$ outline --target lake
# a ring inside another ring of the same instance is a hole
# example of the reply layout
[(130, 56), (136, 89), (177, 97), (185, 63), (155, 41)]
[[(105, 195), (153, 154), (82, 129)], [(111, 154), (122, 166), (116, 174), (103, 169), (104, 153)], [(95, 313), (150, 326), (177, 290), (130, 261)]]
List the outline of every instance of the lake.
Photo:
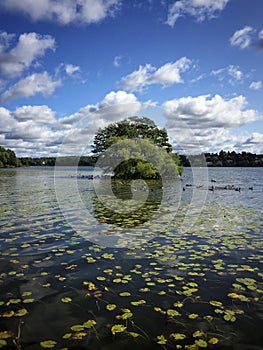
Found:
[(183, 177), (172, 182), (148, 181), (111, 181), (106, 178), (88, 179), (94, 170), (89, 167), (75, 169), (65, 167), (55, 168), (33, 168), (0, 169), (0, 229), (0, 348), (26, 350), (50, 349), (129, 350), (179, 349), (258, 350), (263, 349), (263, 232), (262, 228), (263, 168), (185, 168)]

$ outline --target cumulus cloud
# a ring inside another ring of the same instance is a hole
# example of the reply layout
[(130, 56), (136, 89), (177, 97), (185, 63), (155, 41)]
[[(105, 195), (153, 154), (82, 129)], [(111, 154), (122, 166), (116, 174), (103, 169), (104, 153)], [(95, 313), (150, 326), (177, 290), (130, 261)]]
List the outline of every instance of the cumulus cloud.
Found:
[[(238, 127), (263, 118), (257, 111), (246, 108), (247, 102), (243, 96), (238, 96), (228, 100), (223, 99), (220, 95), (210, 96), (209, 94), (196, 97), (187, 97), (168, 101), (163, 104), (164, 112), (166, 119), (166, 127), (173, 146), (174, 150), (191, 154), (203, 152), (217, 152), (222, 149), (227, 150), (234, 150), (238, 152), (249, 149), (252, 152), (259, 153), (263, 151), (263, 144), (259, 145), (260, 138), (252, 135), (248, 136), (245, 132), (235, 131)], [(252, 144), (255, 139), (254, 147)]]
[(11, 132), (9, 131), (13, 129), (12, 128), (14, 124), (14, 119), (11, 115), (10, 111), (8, 109), (1, 107), (0, 108), (0, 133), (4, 134), (8, 132)]
[(31, 33), (25, 33), (20, 35), (17, 44), (11, 48), (11, 42), (15, 35), (2, 32), (0, 35), (0, 77), (9, 78), (13, 78), (18, 76), (24, 71), (29, 68), (32, 64), (36, 62), (36, 59), (40, 57), (45, 55), (47, 49), (55, 50), (55, 39), (49, 35), (41, 35), (33, 32)]
[(45, 105), (36, 106), (26, 105), (27, 106), (22, 106), (17, 108), (12, 114), (17, 121), (24, 121), (33, 120), (39, 122), (37, 123), (41, 123), (50, 124), (55, 123), (55, 112), (51, 110), (52, 109)]
[(41, 94), (45, 97), (50, 96), (54, 92), (57, 87), (61, 86), (61, 80), (56, 80), (46, 72), (41, 73), (35, 73), (26, 77), (26, 78), (22, 79), (5, 91), (0, 98), (0, 102), (8, 102), (20, 98), (27, 98), (33, 96), (37, 94)]
[(247, 139), (244, 143), (244, 144), (252, 146), (258, 146), (262, 151), (263, 147), (263, 134), (261, 133), (254, 132), (254, 134), (253, 132), (249, 138), (247, 138)]
[(180, 17), (191, 16), (195, 18), (197, 22), (201, 22), (206, 19), (210, 19), (216, 17), (218, 13), (219, 13), (224, 9), (227, 4), (229, 0), (180, 0), (174, 2), (169, 8), (167, 21), (166, 22), (167, 24), (173, 27), (177, 21)]
[(66, 25), (72, 23), (82, 23), (87, 24), (99, 22), (109, 16), (113, 16), (120, 6), (122, 0), (59, 0), (61, 1), (53, 0), (22, 0), (1, 0), (0, 7), (4, 10), (25, 14), (33, 20), (35, 21), (42, 20), (50, 20), (58, 23), (62, 25)]
[[(141, 103), (134, 94), (123, 91), (111, 91), (99, 103), (87, 105), (74, 114), (57, 119), (56, 114), (52, 109), (45, 105), (41, 106), (22, 106), (12, 111), (0, 106), (0, 120), (1, 144), (12, 149), (20, 156), (55, 156), (59, 154), (80, 155), (83, 150), (88, 153), (95, 134), (99, 128), (133, 115), (147, 114), (147, 107), (156, 105), (150, 101)], [(259, 153), (263, 151), (262, 134), (256, 133), (249, 135), (236, 132), (232, 132), (232, 128), (260, 118), (256, 111), (247, 109), (246, 100), (241, 96), (226, 101), (220, 95), (210, 96), (189, 97), (168, 101), (163, 104), (164, 115), (167, 120), (167, 128), (169, 136), (175, 150), (184, 148), (188, 153), (199, 153), (203, 151), (217, 152), (222, 149), (241, 150), (248, 150)]]
[(260, 117), (256, 111), (251, 109), (245, 109), (247, 102), (244, 96), (238, 96), (228, 100), (224, 100), (219, 94), (212, 97), (209, 95), (202, 95), (197, 97), (185, 97), (168, 101), (164, 103), (164, 109), (167, 120), (167, 125), (169, 128), (176, 127), (178, 122), (181, 120), (186, 123), (189, 127), (196, 129), (222, 128), (234, 128), (259, 119)]
[(185, 57), (183, 57), (178, 60), (174, 62), (169, 62), (157, 69), (150, 64), (146, 64), (145, 66), (139, 66), (139, 69), (126, 76), (122, 78), (119, 84), (123, 89), (132, 92), (141, 90), (145, 87), (154, 84), (160, 84), (164, 86), (168, 86), (172, 85), (176, 83), (182, 83), (183, 81), (181, 74), (190, 68), (192, 61)]
[[(172, 128), (168, 128), (168, 134), (174, 151), (179, 153), (190, 154), (199, 154), (203, 152), (218, 152), (223, 149), (224, 150), (234, 150), (238, 151), (243, 150), (240, 146), (246, 141), (247, 138), (248, 137), (242, 134), (237, 134), (228, 129), (222, 128), (199, 129), (185, 128), (187, 127), (178, 129), (174, 127)], [(237, 144), (239, 145), (237, 148)]]
[(255, 81), (253, 82), (249, 85), (250, 90), (251, 89), (254, 90), (258, 90), (262, 88), (262, 82), (260, 81)]
[(105, 96), (102, 101), (96, 104), (91, 104), (86, 106), (82, 108), (77, 112), (69, 116), (59, 119), (59, 123), (66, 128), (70, 128), (73, 124), (78, 122), (82, 120), (89, 120), (89, 129), (93, 132), (99, 128), (104, 126), (110, 122), (114, 122), (128, 117), (139, 113), (141, 109), (148, 106), (149, 101), (144, 104), (138, 101), (137, 97), (134, 94), (119, 90), (118, 92), (112, 91)]
[(15, 36), (15, 34), (12, 34), (2, 31), (0, 33), (0, 53), (4, 52), (10, 45), (12, 40)]

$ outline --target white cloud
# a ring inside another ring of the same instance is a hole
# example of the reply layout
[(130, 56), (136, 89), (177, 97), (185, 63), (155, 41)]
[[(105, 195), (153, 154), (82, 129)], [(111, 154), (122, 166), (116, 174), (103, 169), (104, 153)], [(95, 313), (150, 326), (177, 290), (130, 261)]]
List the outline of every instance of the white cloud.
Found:
[(212, 76), (217, 76), (220, 81), (222, 81), (228, 78), (228, 82), (232, 84), (233, 84), (238, 81), (240, 81), (242, 80), (244, 75), (242, 71), (240, 70), (238, 66), (230, 65), (228, 67), (219, 69), (217, 70), (213, 70), (211, 73)]
[(26, 77), (26, 78), (22, 79), (5, 91), (0, 98), (0, 101), (4, 102), (8, 102), (20, 98), (27, 98), (35, 95), (39, 93), (46, 97), (51, 95), (58, 86), (61, 86), (61, 80), (55, 80), (46, 72), (41, 73), (35, 73)]
[(0, 76), (7, 78), (13, 78), (18, 76), (24, 71), (30, 67), (36, 60), (38, 58), (45, 55), (46, 50), (50, 49), (55, 51), (55, 39), (48, 35), (42, 35), (32, 32), (34, 33), (25, 33), (20, 35), (18, 40), (17, 45), (10, 49), (10, 41), (13, 36), (12, 34), (2, 33), (2, 44), (0, 52)]
[(256, 111), (251, 109), (245, 109), (247, 102), (244, 96), (238, 96), (226, 101), (219, 94), (212, 97), (209, 95), (202, 95), (197, 97), (187, 97), (171, 100), (164, 103), (164, 109), (167, 120), (167, 126), (170, 128), (176, 127), (181, 120), (186, 123), (189, 127), (194, 129), (219, 128), (234, 128), (259, 119), (260, 117)]
[(23, 106), (18, 108), (14, 111), (10, 111), (4, 108), (0, 108), (0, 120), (1, 144), (14, 150), (19, 156), (33, 156), (50, 155), (53, 149), (51, 145), (52, 143), (57, 144), (61, 137), (61, 132), (56, 129), (55, 113), (48, 106)]
[(50, 109), (49, 107), (45, 105), (35, 106), (25, 105), (27, 106), (22, 106), (16, 109), (12, 114), (17, 121), (22, 121), (33, 120), (38, 122), (39, 123), (51, 124), (55, 122), (55, 112)]
[(244, 49), (250, 46), (251, 44), (251, 36), (254, 32), (253, 28), (249, 26), (245, 26), (245, 27), (235, 32), (230, 39), (230, 44), (233, 46), (237, 46), (241, 48), (242, 49)]
[(195, 18), (199, 22), (203, 22), (206, 18), (209, 19), (216, 17), (217, 14), (224, 9), (227, 4), (229, 0), (180, 0), (174, 2), (169, 8), (167, 21), (166, 23), (171, 26), (174, 26), (175, 22), (181, 17), (184, 17), (185, 15), (189, 15)]
[(146, 64), (145, 66), (139, 66), (138, 70), (133, 72), (125, 77), (122, 78), (119, 84), (123, 89), (133, 92), (134, 91), (141, 90), (145, 87), (154, 84), (161, 84), (165, 86), (173, 85), (175, 83), (182, 83), (181, 73), (189, 69), (191, 65), (192, 61), (184, 56), (175, 62), (171, 62), (164, 65), (157, 69), (150, 64)]
[(240, 151), (240, 149), (237, 149), (237, 144), (241, 144), (245, 142), (247, 138), (245, 135), (232, 133), (230, 130), (223, 128), (196, 129), (184, 128), (179, 129), (174, 127), (167, 130), (170, 139), (173, 146), (174, 151), (181, 153), (190, 154), (199, 154), (202, 152), (218, 152), (223, 149), (224, 150), (235, 150)]
[[(103, 100), (93, 105), (88, 105), (82, 108), (74, 114), (57, 119), (55, 111), (45, 105), (41, 106), (22, 106), (12, 111), (0, 106), (0, 118), (1, 144), (12, 149), (20, 156), (56, 156), (63, 142), (63, 154), (79, 155), (85, 149), (87, 155), (94, 136), (99, 128), (133, 115), (140, 115), (146, 112), (150, 114), (155, 111), (151, 109), (155, 104), (150, 101), (144, 103), (138, 100), (134, 94), (123, 91), (113, 91), (104, 96)], [(191, 153), (203, 151), (217, 152), (222, 149), (239, 151), (248, 150), (258, 153), (263, 152), (262, 134), (258, 133), (251, 134), (234, 132), (232, 128), (260, 118), (256, 111), (246, 109), (246, 101), (242, 95), (227, 101), (218, 95), (212, 96), (189, 97), (168, 101), (162, 105), (167, 121), (167, 130), (175, 149), (178, 145)], [(157, 108), (157, 112), (163, 110), (161, 108)], [(152, 106), (148, 111), (147, 106)]]
[(65, 66), (65, 70), (68, 75), (70, 76), (74, 75), (74, 73), (80, 72), (80, 67), (75, 65), (70, 64), (66, 64)]
[(120, 55), (118, 55), (114, 57), (113, 65), (116, 67), (119, 67), (121, 65), (121, 61), (123, 57)]
[(60, 1), (52, 0), (9, 0), (1, 0), (0, 8), (1, 7), (6, 10), (25, 14), (35, 21), (42, 20), (51, 20), (64, 25), (71, 23), (85, 23), (87, 24), (99, 22), (109, 16), (113, 16), (120, 6), (121, 2), (120, 0), (58, 0)]
[(253, 82), (249, 85), (250, 90), (251, 89), (254, 90), (258, 90), (262, 88), (262, 82), (260, 81), (255, 81)]
[(0, 133), (4, 134), (11, 131), (13, 126), (15, 121), (10, 112), (8, 109), (1, 107), (0, 108)]
[(263, 29), (259, 32), (258, 36), (259, 40), (263, 40)]
[[(259, 133), (255, 132), (253, 133), (252, 133), (250, 137), (246, 140), (245, 144), (249, 145), (258, 146), (262, 149), (263, 149), (263, 133)], [(262, 150), (261, 152), (263, 153)], [(257, 152), (258, 154), (258, 151)]]
[[(102, 101), (96, 104), (86, 106), (82, 108), (77, 112), (69, 116), (59, 119), (59, 123), (69, 129), (73, 124), (78, 122), (81, 120), (87, 120), (92, 121), (93, 128), (94, 130), (105, 125), (110, 122), (115, 122), (121, 119), (123, 119), (136, 114), (143, 108), (148, 106), (149, 101), (144, 104), (138, 101), (138, 100), (134, 94), (125, 92), (120, 90), (116, 92), (112, 91), (105, 96)], [(89, 124), (90, 129), (91, 124)]]
[(2, 31), (0, 33), (0, 53), (4, 52), (10, 45), (12, 40), (15, 36), (15, 34), (10, 34), (6, 32)]

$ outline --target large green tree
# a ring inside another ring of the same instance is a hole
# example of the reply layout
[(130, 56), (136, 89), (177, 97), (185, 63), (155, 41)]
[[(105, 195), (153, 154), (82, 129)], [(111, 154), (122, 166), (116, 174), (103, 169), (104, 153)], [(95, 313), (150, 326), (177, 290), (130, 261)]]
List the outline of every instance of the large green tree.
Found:
[(182, 173), (182, 169), (179, 165), (179, 156), (172, 153), (172, 147), (168, 140), (167, 130), (158, 128), (154, 122), (148, 118), (131, 117), (119, 122), (113, 123), (102, 129), (99, 129), (94, 139), (93, 152), (99, 158), (98, 165), (109, 171), (114, 173), (114, 178), (133, 179), (139, 178), (148, 179), (159, 178), (165, 176), (175, 176)]

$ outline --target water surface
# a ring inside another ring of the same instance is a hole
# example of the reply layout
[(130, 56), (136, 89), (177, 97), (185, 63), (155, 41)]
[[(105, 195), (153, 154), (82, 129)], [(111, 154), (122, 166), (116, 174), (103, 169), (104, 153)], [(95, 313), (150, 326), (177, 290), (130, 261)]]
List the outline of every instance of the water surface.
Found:
[[(262, 328), (263, 312), (263, 272), (262, 199), (263, 195), (262, 168), (210, 168), (206, 178), (201, 168), (194, 171), (195, 179), (191, 169), (186, 167), (182, 181), (177, 179), (170, 191), (169, 204), (174, 197), (174, 204), (169, 210), (169, 223), (165, 222), (166, 208), (160, 209), (165, 189), (158, 183), (148, 183), (150, 190), (145, 206), (127, 214), (113, 212), (97, 199), (92, 180), (87, 180), (87, 175), (92, 173), (92, 168), (80, 168), (76, 174), (72, 168), (61, 167), (56, 173), (56, 184), (64, 189), (66, 202), (61, 209), (54, 186), (54, 168), (0, 169), (0, 229), (0, 347), (11, 349), (35, 350), (44, 348), (65, 349), (194, 349), (261, 349), (263, 342)], [(122, 200), (132, 199), (132, 191), (129, 183), (113, 183), (114, 194)], [(102, 245), (94, 242), (114, 242), (107, 239), (115, 236), (117, 245)], [(127, 243), (126, 230), (133, 233), (135, 240)], [(242, 190), (223, 190), (225, 186), (232, 184)], [(71, 193), (77, 185), (79, 196), (77, 200)], [(83, 202), (84, 212), (79, 207), (79, 199)], [(171, 208), (175, 210), (171, 217)]]

